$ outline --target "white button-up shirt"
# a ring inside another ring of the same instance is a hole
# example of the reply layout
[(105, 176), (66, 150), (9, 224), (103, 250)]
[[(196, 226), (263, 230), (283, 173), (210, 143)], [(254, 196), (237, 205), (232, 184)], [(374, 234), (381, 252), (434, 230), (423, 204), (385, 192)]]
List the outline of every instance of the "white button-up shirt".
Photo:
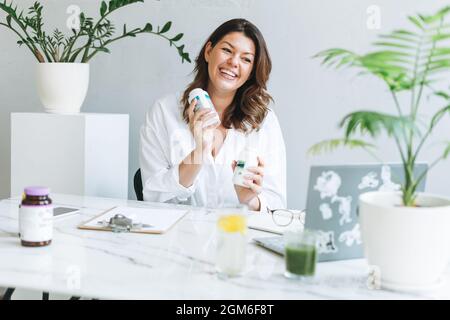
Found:
[(180, 102), (181, 94), (173, 94), (158, 100), (148, 112), (140, 133), (140, 164), (143, 186), (143, 196), (145, 201), (180, 203), (214, 208), (220, 206), (237, 205), (239, 201), (233, 185), (232, 161), (237, 160), (242, 150), (247, 146), (254, 148), (265, 163), (262, 193), (258, 195), (261, 203), (261, 212), (268, 207), (272, 209), (286, 208), (286, 154), (284, 141), (277, 117), (273, 111), (269, 111), (259, 130), (246, 134), (233, 128), (229, 130), (221, 148), (215, 159), (210, 155), (203, 161), (203, 165), (192, 186), (185, 187), (179, 183), (179, 165), (195, 148), (195, 141), (182, 115), (184, 108)]

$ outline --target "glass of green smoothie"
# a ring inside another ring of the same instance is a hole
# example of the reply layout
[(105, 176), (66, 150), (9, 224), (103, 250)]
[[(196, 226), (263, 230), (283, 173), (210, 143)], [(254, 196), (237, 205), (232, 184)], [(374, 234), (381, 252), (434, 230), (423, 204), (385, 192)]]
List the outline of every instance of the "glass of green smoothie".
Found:
[(317, 259), (317, 235), (314, 231), (308, 230), (288, 230), (284, 233), (285, 255), (286, 268), (285, 277), (293, 279), (311, 279), (315, 274)]

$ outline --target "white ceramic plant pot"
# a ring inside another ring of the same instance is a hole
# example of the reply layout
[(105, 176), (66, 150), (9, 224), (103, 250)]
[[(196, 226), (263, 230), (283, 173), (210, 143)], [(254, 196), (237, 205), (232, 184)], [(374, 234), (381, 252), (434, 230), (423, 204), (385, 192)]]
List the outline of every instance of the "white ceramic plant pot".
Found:
[(83, 63), (37, 63), (37, 83), (38, 93), (46, 112), (61, 114), (72, 114), (79, 113), (87, 93), (89, 82), (89, 64)]
[(443, 273), (448, 264), (450, 255), (450, 199), (433, 195), (419, 194), (417, 200), (417, 207), (403, 207), (401, 199), (401, 194), (385, 192), (370, 192), (360, 195), (360, 211), (361, 234), (364, 246), (365, 255), (370, 265), (378, 270), (382, 288), (404, 291), (422, 291), (431, 290), (443, 284)]

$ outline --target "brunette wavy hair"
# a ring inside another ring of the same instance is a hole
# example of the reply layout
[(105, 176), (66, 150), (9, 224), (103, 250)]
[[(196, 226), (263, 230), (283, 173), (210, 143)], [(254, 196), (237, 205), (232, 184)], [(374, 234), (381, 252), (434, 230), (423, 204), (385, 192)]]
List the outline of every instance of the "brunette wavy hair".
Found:
[(241, 32), (253, 41), (256, 49), (253, 68), (248, 80), (238, 89), (230, 106), (227, 107), (223, 114), (222, 125), (229, 130), (232, 126), (236, 129), (240, 129), (246, 133), (255, 129), (259, 129), (268, 112), (268, 104), (273, 100), (267, 91), (266, 85), (272, 68), (272, 62), (264, 39), (258, 28), (250, 22), (244, 19), (232, 19), (219, 26), (208, 38), (195, 61), (196, 65), (194, 70), (195, 76), (194, 80), (189, 85), (184, 92), (181, 102), (184, 107), (183, 114), (184, 119), (188, 124), (189, 92), (195, 88), (207, 89), (209, 79), (208, 64), (205, 59), (205, 52), (207, 43), (211, 42), (212, 48), (226, 35), (233, 32)]

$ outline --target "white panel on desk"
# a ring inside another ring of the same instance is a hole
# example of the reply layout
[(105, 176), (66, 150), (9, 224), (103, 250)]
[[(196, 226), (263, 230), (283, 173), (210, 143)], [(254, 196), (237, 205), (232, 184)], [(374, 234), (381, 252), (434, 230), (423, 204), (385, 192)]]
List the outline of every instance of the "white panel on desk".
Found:
[(41, 113), (12, 113), (11, 118), (11, 196), (19, 195), (25, 186), (32, 185), (44, 185), (50, 187), (52, 192), (82, 195), (125, 198), (128, 196), (128, 142), (129, 120), (128, 115), (109, 114), (94, 114), (60, 115)]
[(86, 160), (87, 158), (85, 171), (87, 178), (85, 182), (85, 193), (91, 195), (106, 194), (110, 197), (117, 198), (128, 198), (128, 164), (129, 128), (128, 115), (109, 115), (108, 121), (102, 121), (103, 114), (91, 114), (86, 120)]

